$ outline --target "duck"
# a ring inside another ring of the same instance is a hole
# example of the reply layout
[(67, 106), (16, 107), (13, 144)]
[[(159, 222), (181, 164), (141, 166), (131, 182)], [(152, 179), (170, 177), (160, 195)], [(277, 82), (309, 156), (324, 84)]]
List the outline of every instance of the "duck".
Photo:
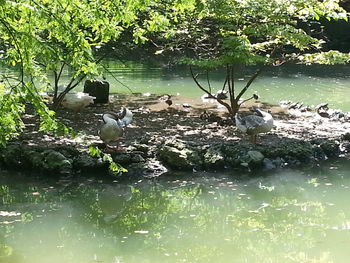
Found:
[(160, 101), (164, 101), (168, 106), (169, 108), (173, 103), (173, 102), (171, 98), (172, 96), (168, 94), (164, 94), (166, 95), (162, 95), (159, 99)]
[(222, 100), (224, 100), (228, 98), (227, 93), (228, 95), (228, 91), (223, 90), (219, 90), (216, 95), (217, 99)]
[(97, 98), (89, 95), (89, 94), (81, 92), (76, 92), (78, 93), (67, 93), (64, 97), (61, 103), (63, 107), (72, 110), (76, 113), (80, 112), (87, 106), (94, 103), (94, 99), (96, 99)]
[(115, 111), (110, 111), (103, 114), (102, 117), (104, 123), (100, 129), (99, 136), (100, 134), (100, 138), (106, 145), (106, 150), (110, 149), (109, 144), (113, 142), (117, 142), (117, 150), (119, 147), (119, 140), (123, 137), (125, 133), (124, 128), (132, 122), (132, 116), (133, 116), (132, 112), (128, 109), (124, 107), (123, 107), (121, 111), (119, 113), (113, 112)]
[(167, 94), (167, 100), (166, 98), (165, 102), (168, 106), (169, 108), (173, 103), (171, 97), (171, 95)]
[(273, 127), (273, 118), (271, 114), (257, 107), (253, 107), (253, 111), (257, 113), (259, 115), (251, 115), (243, 116), (237, 113), (235, 116), (235, 120), (237, 128), (241, 131), (251, 136), (250, 139), (253, 144), (256, 144), (257, 136), (260, 133), (265, 133), (270, 131)]

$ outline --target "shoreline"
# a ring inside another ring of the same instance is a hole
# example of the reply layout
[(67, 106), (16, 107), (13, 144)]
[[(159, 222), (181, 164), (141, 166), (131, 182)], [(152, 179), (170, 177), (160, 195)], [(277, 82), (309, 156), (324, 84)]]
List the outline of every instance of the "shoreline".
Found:
[[(110, 109), (118, 110), (122, 106), (126, 106), (134, 112), (134, 122), (127, 128), (123, 152), (110, 153), (113, 160), (129, 171), (121, 177), (155, 177), (173, 171), (193, 172), (198, 171), (219, 171), (238, 170), (249, 171), (297, 166), (303, 164), (316, 165), (331, 158), (349, 158), (350, 148), (350, 123), (347, 117), (335, 119), (322, 117), (311, 111), (304, 112), (279, 106), (260, 103), (247, 103), (241, 110), (245, 113), (252, 104), (271, 110), (275, 120), (275, 128), (270, 132), (259, 136), (258, 145), (250, 144), (247, 136), (241, 134), (227, 121), (225, 111), (214, 103), (202, 103), (198, 100), (175, 97), (173, 106), (169, 107), (155, 95), (148, 96), (136, 95), (132, 96), (112, 95), (109, 104), (92, 106), (85, 109), (77, 119), (62, 108), (58, 111), (57, 116), (63, 123), (69, 124), (81, 134), (75, 138), (56, 137), (35, 131), (38, 124), (35, 115), (28, 111), (25, 120), (26, 127), (18, 139), (9, 143), (6, 148), (0, 148), (0, 168), (8, 170), (28, 170), (38, 172), (44, 176), (61, 175), (78, 175), (86, 172), (94, 173), (98, 176), (108, 174), (108, 163), (100, 156), (91, 156), (88, 152), (88, 146), (102, 146), (97, 133), (102, 124), (101, 114)], [(205, 110), (212, 118), (200, 118)], [(181, 104), (191, 104), (189, 108), (184, 108)]]

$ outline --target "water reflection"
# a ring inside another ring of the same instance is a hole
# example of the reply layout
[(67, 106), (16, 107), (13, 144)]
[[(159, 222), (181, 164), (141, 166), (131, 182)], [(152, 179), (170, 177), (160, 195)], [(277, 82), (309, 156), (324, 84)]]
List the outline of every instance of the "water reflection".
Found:
[(0, 195), (2, 200), (0, 218), (0, 262), (12, 263), (17, 262), (75, 262), (256, 262), (347, 262), (350, 239), (350, 212), (348, 208), (348, 199), (350, 183), (350, 162), (332, 163), (317, 169), (275, 171), (258, 174), (252, 179), (248, 179), (242, 174), (225, 175), (197, 174), (196, 177), (172, 176), (154, 181), (141, 181), (125, 183), (117, 183), (83, 179), (75, 181), (59, 180), (40, 181), (18, 175), (0, 176), (1, 186)]

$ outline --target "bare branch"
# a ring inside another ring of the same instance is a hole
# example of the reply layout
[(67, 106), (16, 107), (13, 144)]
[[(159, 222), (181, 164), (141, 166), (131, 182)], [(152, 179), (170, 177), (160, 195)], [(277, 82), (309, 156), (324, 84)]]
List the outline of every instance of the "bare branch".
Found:
[(236, 98), (236, 100), (239, 100), (242, 96), (247, 90), (254, 80), (255, 80), (265, 67), (264, 65), (263, 67), (259, 68), (260, 69), (256, 71), (254, 75), (250, 78), (246, 85), (241, 91)]
[(200, 84), (197, 79), (198, 75), (199, 74), (195, 75), (194, 74), (192, 67), (191, 65), (190, 68), (191, 75), (197, 86), (204, 92), (208, 95), (208, 98), (210, 98), (214, 99), (219, 102), (219, 103), (227, 108), (230, 113), (232, 112), (232, 107), (231, 109), (230, 105), (213, 95)]

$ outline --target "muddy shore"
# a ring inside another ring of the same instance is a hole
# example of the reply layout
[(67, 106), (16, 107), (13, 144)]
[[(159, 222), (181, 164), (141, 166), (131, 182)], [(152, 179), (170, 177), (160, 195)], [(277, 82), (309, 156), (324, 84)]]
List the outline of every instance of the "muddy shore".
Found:
[(282, 106), (270, 105), (259, 102), (247, 102), (241, 109), (244, 114), (254, 105), (270, 110), (274, 118), (274, 128), (268, 133), (259, 135), (257, 145), (251, 144), (247, 135), (240, 133), (226, 113), (226, 109), (212, 101), (203, 102), (199, 99), (173, 97), (173, 104), (169, 107), (159, 96), (136, 94), (132, 95), (110, 95), (110, 104), (91, 105), (77, 116), (64, 109), (58, 110), (57, 116), (62, 122), (76, 130), (79, 134), (74, 138), (56, 137), (46, 133), (38, 132), (38, 120), (29, 107), (25, 117), (25, 128), (19, 137), (0, 150), (0, 165), (2, 169), (29, 170), (44, 174), (67, 174), (72, 175), (84, 173), (108, 174), (108, 163), (100, 156), (91, 156), (88, 150), (90, 146), (103, 148), (98, 132), (102, 124), (101, 115), (108, 110), (119, 110), (121, 106), (126, 106), (134, 112), (134, 120), (127, 128), (122, 151), (110, 153), (113, 160), (129, 171), (123, 175), (153, 177), (171, 171), (197, 171), (201, 170), (216, 171), (233, 169), (253, 171), (257, 169), (273, 169), (305, 164), (316, 165), (330, 158), (348, 158), (350, 150), (350, 114), (321, 116), (312, 108), (292, 107), (290, 103)]

